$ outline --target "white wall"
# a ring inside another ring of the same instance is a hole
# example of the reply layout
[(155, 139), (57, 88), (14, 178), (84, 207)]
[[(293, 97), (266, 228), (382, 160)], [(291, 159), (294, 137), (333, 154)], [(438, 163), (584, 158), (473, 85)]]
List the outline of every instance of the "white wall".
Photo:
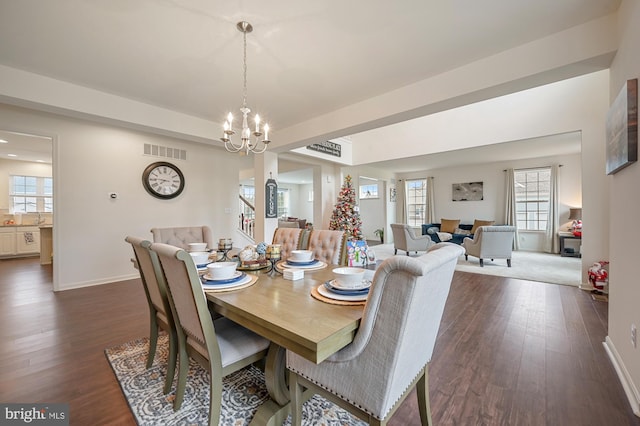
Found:
[[(610, 286), (607, 347), (636, 414), (640, 416), (640, 347), (634, 348), (630, 342), (630, 331), (632, 323), (640, 328), (640, 291), (637, 242), (640, 238), (640, 228), (637, 224), (640, 207), (640, 193), (637, 186), (640, 181), (640, 165), (635, 163), (608, 178), (609, 206), (609, 244), (611, 258), (609, 288)], [(612, 64), (610, 75), (610, 102), (615, 98), (626, 80), (640, 77), (640, 55), (638, 55), (638, 44), (640, 40), (640, 4), (635, 0), (623, 0), (619, 13), (620, 37), (619, 50)]]
[[(137, 275), (130, 261), (133, 252), (124, 241), (125, 236), (132, 235), (151, 238), (150, 229), (156, 227), (206, 225), (211, 227), (215, 238), (231, 235), (237, 227), (238, 204), (237, 199), (239, 156), (209, 146), (80, 120), (76, 120), (0, 104), (0, 127), (7, 130), (18, 130), (50, 136), (54, 139), (53, 171), (54, 183), (54, 286), (58, 290), (129, 279)], [(157, 144), (187, 150), (187, 160), (170, 160), (183, 171), (186, 181), (185, 191), (175, 200), (161, 200), (151, 197), (144, 189), (141, 182), (142, 171), (149, 164), (163, 159), (143, 155), (143, 143)], [(118, 192), (118, 200), (108, 199), (107, 192)]]

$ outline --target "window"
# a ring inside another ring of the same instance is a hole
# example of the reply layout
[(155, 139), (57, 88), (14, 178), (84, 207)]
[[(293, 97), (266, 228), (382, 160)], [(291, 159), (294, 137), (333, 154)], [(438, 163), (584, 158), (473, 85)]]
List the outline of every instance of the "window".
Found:
[(53, 212), (53, 179), (49, 177), (41, 177), (13, 175), (10, 179), (10, 212), (15, 213), (46, 212)]
[(418, 179), (414, 180), (406, 180), (405, 184), (406, 200), (407, 222), (408, 226), (420, 226), (425, 223), (426, 201), (427, 190), (426, 189), (426, 179)]
[(278, 202), (277, 209), (278, 217), (288, 217), (290, 209), (289, 207), (290, 201), (290, 197), (289, 189), (285, 188), (278, 188), (277, 193), (277, 204)]
[(517, 228), (523, 230), (542, 231), (546, 230), (548, 219), (550, 199), (551, 167), (546, 167), (542, 168), (514, 170), (514, 180), (516, 199), (516, 214)]

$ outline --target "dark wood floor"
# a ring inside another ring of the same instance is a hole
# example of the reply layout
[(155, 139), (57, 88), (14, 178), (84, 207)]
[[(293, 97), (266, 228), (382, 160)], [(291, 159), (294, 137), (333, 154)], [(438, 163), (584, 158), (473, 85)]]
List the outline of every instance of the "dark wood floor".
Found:
[[(431, 403), (435, 425), (640, 425), (640, 419), (634, 416), (602, 345), (607, 329), (607, 304), (592, 300), (589, 294), (575, 288), (460, 272), (456, 272), (430, 371)], [(107, 347), (148, 335), (148, 311), (140, 283), (136, 280), (56, 293), (52, 293), (51, 268), (40, 266), (37, 259), (0, 260), (0, 402), (65, 402), (70, 404), (70, 425), (135, 425), (130, 411), (103, 353)], [(396, 426), (419, 425), (416, 399), (410, 396), (389, 423)]]

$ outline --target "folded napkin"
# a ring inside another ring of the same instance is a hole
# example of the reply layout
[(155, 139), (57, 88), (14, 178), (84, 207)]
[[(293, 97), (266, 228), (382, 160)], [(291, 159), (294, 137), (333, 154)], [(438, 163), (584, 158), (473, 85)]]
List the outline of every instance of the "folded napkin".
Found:
[(283, 272), (283, 276), (285, 279), (292, 280), (296, 280), (304, 278), (304, 270), (298, 269), (284, 269)]

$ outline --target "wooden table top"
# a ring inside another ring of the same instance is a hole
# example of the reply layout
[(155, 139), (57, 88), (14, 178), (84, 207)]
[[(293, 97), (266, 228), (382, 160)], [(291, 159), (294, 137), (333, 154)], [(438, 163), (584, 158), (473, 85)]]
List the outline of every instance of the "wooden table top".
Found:
[(211, 293), (205, 292), (207, 299), (213, 304), (216, 311), (281, 346), (293, 351), (315, 363), (319, 363), (351, 342), (354, 337), (363, 313), (363, 306), (339, 306), (319, 301), (311, 296), (311, 288), (333, 278), (332, 271), (337, 265), (328, 265), (325, 269), (314, 271), (305, 271), (304, 279), (293, 281), (284, 279), (282, 274), (258, 273), (258, 281), (252, 286), (235, 291)]

